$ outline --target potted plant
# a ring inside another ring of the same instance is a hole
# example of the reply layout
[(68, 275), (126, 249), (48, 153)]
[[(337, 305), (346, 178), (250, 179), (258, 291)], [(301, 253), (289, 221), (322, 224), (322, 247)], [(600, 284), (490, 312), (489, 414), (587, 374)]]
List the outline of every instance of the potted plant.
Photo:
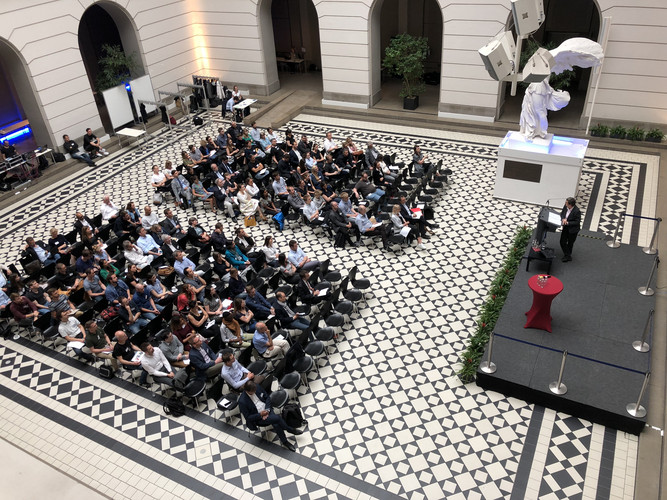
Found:
[(132, 74), (136, 72), (138, 65), (134, 54), (127, 55), (119, 45), (104, 44), (102, 47), (103, 56), (99, 59), (98, 63), (100, 71), (97, 77), (96, 86), (97, 93), (105, 90), (116, 86), (130, 79)]
[(590, 131), (590, 135), (592, 136), (599, 137), (606, 137), (609, 133), (609, 127), (605, 125), (597, 124), (597, 125), (593, 127)]
[(660, 129), (654, 128), (655, 129), (651, 129), (646, 133), (645, 140), (645, 141), (650, 142), (654, 142), (658, 143), (662, 141), (665, 136), (665, 135)]
[(641, 128), (637, 126), (636, 126), (626, 131), (628, 132), (626, 134), (626, 139), (628, 139), (632, 141), (641, 141), (643, 140), (645, 135), (645, 131)]
[(385, 50), (385, 56), (381, 66), (402, 79), (402, 88), (399, 95), (405, 99), (403, 108), (412, 110), (417, 108), (419, 104), (418, 95), (424, 91), (425, 87), (423, 80), (425, 62), (428, 52), (428, 38), (413, 36), (406, 33), (393, 37)]
[(624, 139), (626, 135), (626, 130), (623, 126), (619, 125), (614, 127), (609, 131), (609, 135), (611, 138), (620, 139)]

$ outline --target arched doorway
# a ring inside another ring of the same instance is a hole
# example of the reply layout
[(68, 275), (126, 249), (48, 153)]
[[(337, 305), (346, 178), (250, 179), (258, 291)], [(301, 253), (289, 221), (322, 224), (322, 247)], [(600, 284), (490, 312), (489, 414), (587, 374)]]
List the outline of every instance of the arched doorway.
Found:
[(107, 112), (98, 82), (100, 71), (99, 61), (104, 54), (103, 45), (119, 46), (124, 54), (132, 55), (136, 64), (132, 72), (132, 77), (137, 77), (145, 74), (145, 61), (143, 52), (137, 36), (137, 30), (130, 15), (121, 7), (111, 1), (103, 1), (91, 5), (84, 13), (79, 24), (78, 38), (80, 51), (103, 125), (107, 132), (112, 132), (113, 128)]
[(437, 0), (376, 0), (371, 8), (369, 22), (371, 61), (371, 106), (379, 108), (394, 109), (402, 109), (402, 100), (399, 96), (401, 85), (400, 79), (387, 74), (382, 69), (382, 60), (387, 46), (393, 36), (403, 33), (428, 38), (429, 52), (425, 66), (426, 91), (420, 96), (420, 105), (417, 111), (428, 113), (437, 114), (440, 88), (442, 53), (443, 21), (440, 6)]
[(38, 94), (25, 61), (16, 48), (6, 40), (0, 38), (0, 104), (0, 128), (3, 132), (2, 137), (10, 136), (9, 141), (21, 153), (32, 150), (37, 146), (47, 144), (53, 146), (53, 135), (44, 113), (43, 107), (38, 101)]
[(321, 97), (322, 89), (321, 53), (318, 15), (312, 0), (271, 0), (271, 20), (273, 31), (273, 52), (264, 55), (268, 58), (275, 56), (277, 65), (278, 77), (281, 89), (310, 90), (316, 91)]
[[(565, 40), (576, 37), (581, 37), (598, 40), (600, 25), (600, 12), (595, 0), (544, 0), (545, 20), (540, 29), (523, 42), (523, 53), (530, 50), (531, 42), (534, 50), (535, 44), (548, 49), (557, 47)], [(571, 97), (570, 104), (556, 113), (549, 113), (549, 125), (554, 127), (578, 129), (586, 105), (588, 92), (591, 86), (591, 69), (574, 67), (574, 73), (567, 86), (559, 89), (568, 91)], [(518, 85), (515, 97), (510, 95), (510, 84), (505, 82), (500, 85), (499, 99), (497, 108), (496, 119), (501, 122), (518, 123), (520, 115), (525, 86)], [(510, 14), (506, 29), (511, 31), (516, 38), (513, 19)], [(576, 16), (571, 14), (577, 12)]]

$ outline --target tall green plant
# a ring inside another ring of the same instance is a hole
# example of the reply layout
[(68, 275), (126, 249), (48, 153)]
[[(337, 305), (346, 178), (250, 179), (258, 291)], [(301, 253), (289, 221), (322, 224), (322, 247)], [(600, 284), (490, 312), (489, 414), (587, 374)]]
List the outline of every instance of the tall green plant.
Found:
[[(575, 77), (575, 72), (571, 70), (566, 70), (557, 75), (552, 73), (549, 80), (549, 83), (552, 88), (556, 90), (567, 90)], [(519, 66), (521, 71), (532, 56), (541, 46), (533, 39), (527, 39), (521, 53)], [(556, 49), (556, 44), (552, 42), (548, 42), (542, 47), (548, 50)], [(518, 82), (521, 87), (526, 88), (529, 84), (525, 82)]]
[(138, 66), (134, 53), (127, 55), (119, 45), (104, 44), (102, 47), (103, 56), (99, 59), (98, 63), (100, 70), (97, 77), (96, 86), (98, 92), (117, 86), (130, 78), (131, 74), (135, 72)]
[(424, 66), (428, 53), (428, 39), (424, 37), (416, 37), (406, 33), (393, 37), (385, 50), (385, 56), (382, 63), (383, 68), (387, 69), (393, 74), (403, 79), (402, 88), (400, 93), (400, 97), (415, 97), (424, 91), (425, 87), (423, 80)]

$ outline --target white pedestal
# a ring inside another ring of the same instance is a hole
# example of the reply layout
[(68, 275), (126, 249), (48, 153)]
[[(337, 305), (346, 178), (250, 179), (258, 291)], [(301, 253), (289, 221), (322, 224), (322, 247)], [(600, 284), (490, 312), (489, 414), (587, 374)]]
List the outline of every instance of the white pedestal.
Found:
[(561, 137), (549, 133), (545, 139), (536, 138), (531, 142), (527, 142), (522, 134), (511, 130), (504, 138), (499, 147), (494, 197), (542, 205), (549, 202), (561, 205), (568, 196), (576, 197), (584, 157), (589, 140)]

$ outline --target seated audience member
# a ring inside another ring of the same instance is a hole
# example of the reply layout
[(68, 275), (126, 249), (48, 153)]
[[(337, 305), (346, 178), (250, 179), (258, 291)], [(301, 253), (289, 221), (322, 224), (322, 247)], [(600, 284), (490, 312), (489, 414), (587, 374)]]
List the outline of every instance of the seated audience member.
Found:
[(9, 309), (14, 319), (18, 324), (20, 326), (31, 326), (35, 320), (39, 317), (39, 312), (36, 305), (26, 297), (18, 294), (19, 293), (11, 293), (9, 296), (10, 302)]
[(153, 272), (147, 276), (145, 283), (145, 290), (150, 293), (153, 300), (159, 303), (163, 302), (167, 303), (173, 301), (173, 293), (164, 286), (156, 273)]
[(88, 248), (84, 248), (81, 254), (77, 260), (76, 259), (75, 269), (78, 274), (81, 278), (85, 278), (88, 270), (92, 269), (96, 272), (100, 269), (95, 263), (94, 258), (91, 252)]
[(416, 176), (427, 175), (430, 171), (433, 166), (430, 162), (427, 161), (427, 156), (422, 153), (419, 145), (415, 145), (414, 148), (413, 160), (414, 172)]
[(76, 316), (80, 316), (82, 312), (77, 311), (73, 303), (68, 300), (68, 296), (65, 294), (61, 294), (57, 288), (51, 288), (46, 291), (50, 299), (48, 306), (52, 318), (55, 320), (58, 313), (65, 311), (69, 311)]
[(206, 285), (204, 291), (203, 308), (211, 319), (216, 319), (221, 318), (225, 308), (222, 300), (218, 294), (216, 288), (212, 285)]
[(175, 254), (181, 249), (176, 244), (172, 236), (167, 234), (163, 234), (161, 238), (162, 242), (161, 250), (164, 256), (172, 266), (175, 262)]
[(170, 331), (165, 331), (162, 335), (160, 339), (159, 349), (161, 350), (165, 357), (172, 366), (180, 368), (184, 368), (187, 366), (184, 361), (188, 359), (188, 352), (184, 351), (184, 347), (181, 341)]
[(97, 302), (101, 300), (105, 295), (106, 286), (102, 283), (100, 277), (96, 273), (95, 268), (91, 267), (86, 270), (85, 275), (84, 284), (83, 282), (84, 289), (87, 293), (91, 300)]
[[(391, 222), (392, 220), (394, 234), (400, 234), (404, 227), (410, 227), (410, 221), (406, 220), (402, 215), (399, 205), (394, 205), (392, 209)], [(416, 237), (418, 244), (416, 248), (419, 250), (424, 250), (425, 248), (422, 242), (422, 235), (417, 229), (416, 233)]]
[(192, 202), (192, 193), (190, 184), (187, 179), (176, 170), (172, 170), (172, 175), (173, 177), (171, 185), (172, 191), (177, 205), (184, 209), (191, 208), (196, 211), (196, 209)]
[(91, 167), (95, 167), (96, 165), (89, 155), (88, 153), (83, 153), (79, 151), (79, 147), (77, 143), (69, 138), (69, 137), (66, 133), (63, 137), (64, 145), (63, 143), (63, 148), (66, 153), (70, 155), (70, 157), (87, 163)]
[(341, 177), (345, 179), (349, 177), (350, 173), (355, 173), (357, 164), (355, 159), (352, 155), (347, 148), (344, 148), (341, 153), (335, 161), (336, 165), (340, 171), (337, 178)]
[(243, 254), (237, 245), (232, 241), (228, 241), (226, 250), (225, 255), (226, 260), (232, 264), (236, 269), (240, 270), (244, 270), (250, 266), (251, 262), (246, 255)]
[[(328, 226), (337, 234), (342, 234), (342, 238), (351, 245), (359, 246), (360, 234), (358, 227), (339, 210), (339, 204), (335, 201), (331, 201), (331, 209), (327, 215)], [(355, 243), (352, 242), (350, 233), (355, 234), (357, 239)]]
[(261, 356), (273, 358), (279, 356), (284, 357), (290, 347), (288, 341), (284, 339), (273, 339), (266, 324), (262, 322), (257, 322), (255, 332), (253, 338), (253, 345)]
[(333, 140), (332, 136), (332, 132), (328, 131), (326, 134), (325, 138), (323, 142), (323, 154), (331, 154), (333, 158), (336, 158), (341, 148), (341, 146)]
[(281, 211), (274, 203), (268, 190), (262, 189), (260, 193), (259, 203), (261, 209), (263, 213), (271, 217)]
[(149, 292), (147, 292), (143, 283), (137, 283), (132, 300), (134, 302), (141, 313), (142, 317), (150, 321), (158, 316), (165, 307), (155, 303)]
[(272, 267), (279, 267), (278, 258), (280, 253), (278, 249), (274, 246), (275, 241), (272, 236), (267, 236), (264, 241), (264, 245), (258, 249), (264, 254), (266, 263)]
[(163, 228), (164, 232), (178, 239), (182, 236), (186, 234), (186, 230), (182, 227), (179, 221), (177, 216), (174, 215), (171, 209), (168, 208), (164, 210), (165, 218), (160, 224)]
[(294, 210), (296, 213), (300, 213), (301, 210), (305, 203), (300, 193), (296, 191), (295, 187), (289, 185), (288, 190), (288, 196), (287, 200), (289, 204)]
[(99, 261), (100, 270), (99, 273), (101, 279), (105, 286), (108, 284), (110, 275), (114, 274), (116, 275), (120, 275), (120, 270), (116, 267), (109, 261), (103, 259)]
[(219, 334), (219, 328), (214, 325), (207, 327), (207, 323), (209, 322), (209, 317), (206, 311), (201, 307), (201, 303), (197, 301), (190, 301), (187, 317), (189, 322), (195, 331), (202, 336), (208, 339), (214, 337)]
[(126, 211), (130, 216), (130, 222), (136, 232), (136, 228), (140, 227), (142, 222), (141, 215), (136, 207), (134, 202), (128, 202), (126, 206)]
[(124, 256), (128, 262), (137, 266), (140, 270), (144, 268), (149, 265), (154, 259), (153, 255), (145, 255), (141, 249), (135, 245), (129, 240), (126, 240), (123, 242)]
[(196, 334), (189, 323), (185, 320), (184, 316), (179, 314), (172, 317), (170, 321), (169, 328), (175, 337), (183, 343), (184, 350), (189, 352), (190, 348), (190, 339), (194, 337)]
[(255, 216), (265, 221), (266, 219), (259, 206), (259, 201), (251, 196), (251, 195), (247, 190), (245, 184), (240, 184), (237, 193), (237, 200), (239, 205), (239, 209), (245, 218)]
[(213, 252), (212, 255), (213, 260), (212, 267), (213, 265), (213, 270), (218, 276), (222, 281), (229, 282), (229, 274), (233, 267), (231, 263), (226, 260), (221, 252)]
[(48, 296), (41, 288), (39, 284), (36, 280), (32, 279), (25, 284), (27, 289), (24, 294), (26, 298), (32, 302), (37, 308), (40, 314), (45, 314), (49, 313), (48, 304), (50, 300)]
[(223, 223), (219, 222), (215, 224), (215, 228), (211, 236), (211, 241), (212, 249), (216, 252), (226, 252), (226, 247), (227, 239), (224, 233), (224, 228)]
[(241, 294), (245, 293), (245, 288), (247, 285), (243, 278), (241, 277), (238, 269), (232, 268), (229, 273), (230, 274), (229, 281), (229, 293), (231, 297), (235, 297)]
[[(125, 210), (121, 210), (116, 218), (113, 223), (113, 230), (116, 236), (120, 239), (128, 239), (131, 235), (134, 229), (131, 218), (130, 214)], [(84, 233), (86, 231), (84, 228)]]
[(112, 366), (115, 372), (118, 370), (118, 364), (116, 360), (112, 355), (113, 349), (111, 342), (105, 332), (100, 328), (98, 326), (96, 320), (90, 320), (86, 322), (85, 327), (86, 331), (84, 352), (93, 354), (95, 357), (106, 360), (110, 360)]
[(217, 209), (215, 204), (215, 200), (212, 196), (212, 193), (206, 190), (197, 175), (193, 175), (190, 179), (192, 193), (193, 199), (198, 199), (204, 202), (208, 202), (213, 213), (216, 213)]
[(25, 250), (26, 256), (33, 260), (39, 261), (44, 267), (54, 263), (62, 257), (57, 251), (53, 252), (41, 241), (36, 241), (31, 236), (25, 239), (26, 245)]
[(376, 162), (381, 156), (377, 149), (374, 146), (373, 142), (368, 141), (367, 146), (365, 153), (364, 153), (367, 166), (368, 165), (375, 165)]
[(136, 241), (136, 245), (141, 249), (144, 255), (151, 256), (155, 259), (156, 258), (162, 256), (162, 251), (160, 247), (155, 241), (152, 236), (148, 235), (147, 230), (143, 227), (139, 227), (138, 232), (137, 231), (138, 236)]
[(410, 221), (410, 225), (417, 228), (419, 234), (423, 237), (425, 236), (427, 231), (430, 235), (435, 233), (431, 228), (432, 224), (425, 219), (424, 212), (417, 218), (408, 205), (406, 196), (401, 196), (399, 200), (400, 213), (404, 219)]
[(300, 278), (297, 270), (295, 266), (289, 261), (285, 253), (280, 253), (278, 257), (279, 269), (281, 273), (283, 279), (288, 283), (293, 285), (297, 283)]
[(253, 337), (253, 333), (245, 333), (236, 319), (233, 310), (227, 310), (223, 312), (222, 321), (220, 328), (221, 339), (223, 343), (231, 347), (243, 349), (249, 346)]
[(90, 227), (83, 227), (81, 234), (81, 241), (86, 249), (91, 251), (96, 244), (100, 242), (100, 240), (92, 231)]
[(221, 376), (233, 391), (238, 392), (248, 381), (253, 380), (257, 383), (261, 383), (264, 379), (264, 377), (260, 375), (256, 376), (246, 368), (241, 365), (235, 358), (233, 352), (225, 352), (222, 356), (222, 363)]
[(284, 201), (287, 200), (289, 194), (287, 186), (284, 178), (282, 178), (279, 172), (275, 172), (273, 176), (274, 180), (272, 184), (273, 192), (274, 190), (274, 195)]
[(185, 254), (182, 250), (177, 250), (174, 254), (175, 259), (174, 264), (174, 268), (175, 270), (181, 278), (184, 276), (184, 272), (186, 268), (196, 269), (195, 263), (190, 260)]
[(124, 297), (129, 301), (131, 298), (128, 285), (123, 281), (119, 279), (118, 275), (114, 274), (108, 276), (108, 285), (106, 286), (105, 293), (109, 305), (120, 306), (120, 299)]
[[(86, 333), (79, 320), (72, 316), (69, 310), (57, 313), (56, 318), (58, 322), (58, 333), (68, 342), (84, 342)], [(94, 362), (94, 356), (88, 353), (83, 352), (82, 349), (83, 345), (79, 346), (74, 346), (73, 344), (72, 348), (76, 356), (81, 358), (88, 362)]]
[(157, 213), (154, 213), (152, 208), (149, 204), (144, 207), (144, 215), (142, 218), (142, 225), (147, 231), (150, 230), (153, 225), (160, 224)]
[(349, 198), (348, 192), (341, 193), (341, 198), (339, 204), (339, 208), (341, 212), (347, 217), (354, 218), (357, 216), (357, 212), (354, 209), (352, 202)]
[(199, 301), (203, 303), (204, 295), (204, 290), (206, 286), (206, 282), (200, 275), (196, 274), (192, 268), (188, 267), (184, 269), (184, 274), (182, 278), (184, 283), (192, 285)]
[(143, 317), (141, 312), (136, 304), (125, 296), (120, 296), (118, 309), (118, 316), (119, 316), (124, 328), (132, 334), (137, 334), (144, 326), (148, 325), (149, 320)]
[(299, 273), (299, 280), (296, 285), (296, 293), (303, 304), (310, 305), (320, 302), (326, 298), (322, 291), (314, 289), (309, 280), (310, 276), (309, 272), (304, 270)]
[(122, 278), (125, 283), (128, 287), (131, 293), (133, 293), (137, 283), (139, 282), (139, 273), (140, 269), (136, 264), (130, 263), (127, 266), (124, 276)]
[(294, 445), (288, 441), (285, 432), (297, 435), (303, 434), (301, 430), (295, 429), (287, 425), (281, 416), (274, 413), (271, 406), (271, 399), (261, 385), (256, 384), (251, 380), (244, 385), (244, 390), (239, 399), (239, 408), (249, 426), (251, 425), (259, 427), (272, 426), (284, 447), (291, 451), (296, 451)]
[[(141, 361), (132, 361), (135, 355), (140, 349), (129, 341), (127, 334), (124, 331), (120, 330), (115, 332), (116, 343), (112, 353), (113, 357), (118, 361), (119, 365), (123, 369), (131, 371), (136, 370), (141, 370)], [(142, 374), (140, 381), (141, 385), (145, 382), (146, 376)]]
[(60, 254), (62, 259), (66, 259), (65, 263), (70, 256), (70, 245), (66, 238), (58, 232), (57, 228), (54, 227), (50, 229), (50, 237), (48, 241), (47, 240), (47, 245), (51, 252)]
[[(150, 374), (156, 383), (164, 384), (173, 387), (173, 382), (175, 374), (168, 360), (160, 349), (155, 349), (149, 342), (145, 342), (140, 345), (141, 350), (145, 353), (141, 360), (141, 366), (149, 376)], [(144, 382), (146, 380), (144, 376)]]
[(300, 315), (290, 308), (285, 292), (280, 291), (276, 293), (275, 307), (274, 305), (276, 317), (280, 322), (281, 327), (284, 328), (304, 330), (310, 326), (310, 321), (305, 317)]
[(169, 170), (169, 178), (165, 173), (160, 171), (160, 167), (157, 165), (152, 166), (151, 182), (151, 186), (158, 191), (165, 192), (170, 189), (171, 181), (171, 174)]
[(89, 228), (94, 234), (98, 234), (99, 230), (95, 225), (92, 219), (85, 215), (81, 212), (77, 211), (75, 214), (75, 221), (73, 226), (77, 233), (81, 234), (84, 228)]
[(190, 236), (190, 242), (195, 246), (202, 249), (205, 253), (210, 247), (210, 236), (206, 230), (199, 225), (198, 221), (195, 217), (191, 217), (189, 221), (188, 235)]
[(385, 192), (377, 187), (369, 181), (368, 172), (363, 172), (359, 180), (354, 187), (353, 191), (358, 200), (360, 196), (371, 201), (378, 202), (382, 196), (384, 196)]
[(236, 297), (234, 300), (234, 317), (244, 331), (249, 332), (254, 331), (257, 321), (255, 320), (253, 311), (247, 308), (247, 305), (243, 297)]
[(275, 310), (271, 304), (266, 299), (253, 285), (246, 285), (246, 303), (249, 309), (253, 311), (255, 318), (263, 320), (267, 319), (271, 316), (275, 315)]
[(92, 128), (87, 128), (86, 133), (83, 137), (83, 144), (84, 150), (88, 152), (92, 158), (93, 157), (97, 156), (100, 157), (105, 156), (110, 154), (101, 146), (100, 140), (93, 133)]
[(189, 307), (191, 302), (196, 302), (197, 298), (196, 293), (193, 287), (189, 283), (185, 283), (181, 285), (181, 289), (179, 294), (177, 297), (177, 310), (182, 314), (187, 314)]
[(320, 220), (320, 213), (316, 205), (308, 193), (304, 198), (304, 202), (305, 204), (303, 208), (303, 214), (311, 225), (322, 225), (323, 221)]
[(113, 221), (118, 215), (121, 209), (115, 205), (110, 199), (110, 195), (105, 195), (101, 204), (100, 208), (100, 212), (104, 221)]
[(215, 354), (208, 345), (205, 343), (200, 335), (196, 335), (190, 339), (191, 348), (189, 353), (190, 365), (195, 369), (195, 379), (204, 381), (208, 378), (214, 377), (220, 374), (221, 369), (222, 357)]
[(292, 240), (288, 243), (290, 249), (287, 256), (289, 261), (293, 264), (298, 271), (304, 270), (311, 271), (321, 266), (319, 261), (310, 259), (297, 244), (296, 240)]
[(221, 179), (216, 179), (213, 184), (209, 189), (209, 191), (212, 195), (218, 209), (227, 211), (228, 215), (233, 219), (235, 216), (233, 199), (228, 194), (227, 190), (225, 187), (225, 181)]
[(365, 206), (358, 206), (358, 213), (355, 222), (361, 234), (369, 236), (379, 236), (381, 237), (385, 248), (387, 248), (387, 237), (385, 227), (380, 223), (374, 224), (366, 215), (367, 210)]

